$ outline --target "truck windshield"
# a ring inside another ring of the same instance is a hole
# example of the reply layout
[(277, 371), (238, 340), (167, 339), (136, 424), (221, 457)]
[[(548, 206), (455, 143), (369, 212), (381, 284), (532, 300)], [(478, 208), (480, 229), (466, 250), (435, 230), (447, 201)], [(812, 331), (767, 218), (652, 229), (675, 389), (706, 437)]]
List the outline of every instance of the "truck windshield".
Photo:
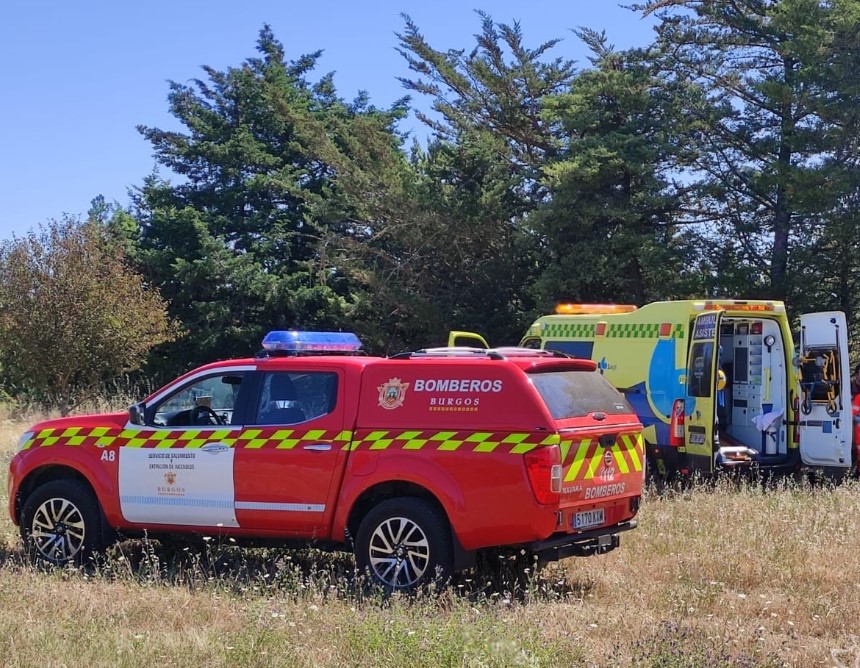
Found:
[(612, 415), (617, 414), (633, 413), (632, 409), (624, 397), (602, 376), (598, 372), (578, 371), (563, 371), (557, 372), (531, 373), (530, 378), (549, 409), (552, 416), (556, 420), (586, 416), (597, 411)]

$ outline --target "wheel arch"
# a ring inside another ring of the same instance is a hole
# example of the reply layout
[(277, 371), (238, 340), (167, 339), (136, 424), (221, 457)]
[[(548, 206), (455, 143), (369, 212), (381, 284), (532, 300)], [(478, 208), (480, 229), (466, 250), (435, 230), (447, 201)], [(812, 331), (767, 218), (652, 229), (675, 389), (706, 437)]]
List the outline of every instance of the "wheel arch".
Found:
[(390, 499), (403, 497), (418, 498), (429, 502), (446, 522), (451, 538), (455, 570), (460, 570), (471, 567), (475, 562), (475, 552), (464, 550), (454, 530), (451, 520), (442, 503), (430, 490), (414, 482), (399, 480), (393, 480), (374, 484), (363, 491), (356, 499), (349, 511), (346, 524), (346, 534), (347, 542), (351, 545), (357, 534), (360, 523), (370, 510), (382, 502)]
[(78, 481), (86, 485), (96, 502), (104, 519), (104, 511), (99, 500), (92, 482), (80, 471), (70, 466), (59, 464), (47, 464), (32, 470), (21, 482), (16, 493), (14, 508), (14, 519), (16, 524), (21, 525), (21, 512), (26, 499), (39, 487), (49, 482), (64, 480)]

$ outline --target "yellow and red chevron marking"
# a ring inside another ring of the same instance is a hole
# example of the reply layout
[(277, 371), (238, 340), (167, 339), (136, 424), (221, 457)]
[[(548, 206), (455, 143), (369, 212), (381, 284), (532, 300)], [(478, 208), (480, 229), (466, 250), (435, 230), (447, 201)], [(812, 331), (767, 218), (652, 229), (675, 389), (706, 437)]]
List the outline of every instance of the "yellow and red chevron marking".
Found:
[(217, 442), (232, 447), (254, 449), (270, 448), (289, 449), (303, 442), (331, 442), (337, 447), (347, 448), (352, 438), (352, 433), (347, 431), (296, 429), (273, 427), (253, 428), (249, 429), (229, 428), (210, 430), (195, 429), (119, 429), (106, 427), (84, 428), (79, 426), (63, 429), (46, 429), (38, 432), (24, 444), (23, 449), (56, 446), (79, 446), (149, 448), (198, 448), (209, 443)]
[(352, 440), (352, 432), (344, 430), (340, 431), (333, 430), (282, 428), (261, 427), (263, 428), (245, 428), (238, 437), (234, 439), (234, 446), (247, 449), (291, 449), (302, 443), (331, 443), (336, 448), (347, 449)]
[[(598, 443), (597, 439), (585, 438), (578, 442), (570, 440), (563, 441), (561, 445), (563, 466), (568, 467), (564, 478), (565, 482), (580, 480), (591, 480), (605, 464), (603, 460), (605, 449)], [(643, 468), (644, 456), (644, 440), (641, 433), (626, 433), (618, 436), (615, 444), (609, 449), (613, 458), (613, 463), (621, 475), (632, 472), (641, 472)], [(573, 457), (568, 456), (572, 449)]]
[(479, 453), (502, 452), (513, 454), (522, 454), (542, 445), (551, 445), (560, 443), (558, 435), (539, 432), (485, 432), (463, 431), (401, 430), (369, 430), (357, 434), (351, 445), (352, 450), (383, 450), (388, 449), (474, 452)]
[(89, 428), (73, 427), (64, 429), (46, 429), (38, 432), (24, 444), (23, 449), (54, 446), (79, 446), (149, 448), (199, 448), (208, 443), (217, 442), (231, 447), (251, 449), (291, 449), (303, 442), (328, 442), (343, 449), (382, 450), (386, 449), (455, 451), (460, 450), (481, 453), (499, 451), (522, 454), (542, 445), (559, 444), (559, 435), (536, 432), (491, 432), (412, 430), (371, 430), (364, 432), (354, 440), (352, 432), (346, 431), (268, 427), (237, 429), (230, 428), (206, 430), (196, 428), (182, 429), (120, 429), (104, 427)]

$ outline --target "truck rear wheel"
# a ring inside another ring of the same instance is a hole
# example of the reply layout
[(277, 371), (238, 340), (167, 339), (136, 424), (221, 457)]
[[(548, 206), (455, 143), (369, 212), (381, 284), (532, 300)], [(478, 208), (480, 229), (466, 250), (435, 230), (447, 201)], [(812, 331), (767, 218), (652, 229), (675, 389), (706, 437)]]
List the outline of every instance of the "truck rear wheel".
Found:
[(20, 530), (25, 549), (32, 561), (61, 566), (69, 564), (82, 565), (103, 548), (101, 513), (97, 501), (91, 491), (83, 483), (73, 480), (56, 480), (38, 487), (26, 500), (22, 509)]
[(360, 571), (368, 573), (373, 582), (391, 590), (409, 591), (434, 580), (442, 581), (450, 574), (452, 562), (452, 543), (449, 525), (443, 515), (428, 501), (419, 498), (401, 497), (384, 501), (372, 509), (361, 522), (355, 542), (356, 565)]

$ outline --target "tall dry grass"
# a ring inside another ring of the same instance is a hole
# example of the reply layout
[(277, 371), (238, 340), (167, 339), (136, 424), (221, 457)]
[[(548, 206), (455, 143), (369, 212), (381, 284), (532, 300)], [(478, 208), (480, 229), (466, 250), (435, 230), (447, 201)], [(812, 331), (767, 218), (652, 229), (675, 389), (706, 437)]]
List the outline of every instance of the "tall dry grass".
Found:
[[(210, 541), (203, 550), (168, 550), (151, 541), (123, 542), (95, 571), (43, 571), (23, 563), (16, 528), (0, 513), (0, 665), (7, 666), (378, 666), (596, 666), (628, 666), (662, 668), (713, 666), (860, 666), (860, 487), (853, 483), (834, 488), (800, 486), (763, 490), (754, 486), (725, 485), (647, 498), (640, 515), (640, 528), (624, 536), (621, 548), (606, 556), (571, 560), (549, 567), (524, 590), (489, 585), (466, 576), (443, 591), (426, 590), (412, 597), (392, 596), (364, 587), (351, 576), (351, 558), (312, 551), (244, 550)], [(0, 455), (4, 475), (23, 424), (0, 424)]]

